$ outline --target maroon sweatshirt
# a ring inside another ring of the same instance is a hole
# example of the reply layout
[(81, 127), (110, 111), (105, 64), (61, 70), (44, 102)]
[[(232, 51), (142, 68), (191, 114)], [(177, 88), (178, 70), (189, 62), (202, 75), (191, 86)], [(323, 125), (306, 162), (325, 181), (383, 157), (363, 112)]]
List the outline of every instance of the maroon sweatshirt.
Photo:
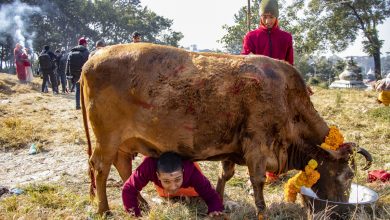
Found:
[(292, 36), (290, 33), (280, 30), (279, 26), (276, 23), (272, 29), (268, 30), (265, 26), (261, 25), (258, 29), (251, 31), (247, 33), (243, 40), (243, 48), (241, 54), (247, 55), (247, 54), (251, 53), (259, 55), (263, 55), (277, 59), (286, 61), (293, 65), (294, 63)]
[[(138, 167), (124, 184), (122, 191), (122, 198), (124, 206), (126, 211), (133, 213), (137, 216), (141, 216), (140, 210), (137, 197), (138, 193), (142, 190), (143, 187), (147, 185), (150, 181), (159, 186), (162, 187), (161, 183), (157, 176), (157, 158), (145, 157), (144, 161)], [(212, 187), (208, 179), (194, 166), (193, 162), (183, 160), (183, 179), (182, 188), (193, 187), (199, 195), (206, 203), (208, 207), (208, 212), (223, 211), (223, 205), (221, 200), (218, 194)]]

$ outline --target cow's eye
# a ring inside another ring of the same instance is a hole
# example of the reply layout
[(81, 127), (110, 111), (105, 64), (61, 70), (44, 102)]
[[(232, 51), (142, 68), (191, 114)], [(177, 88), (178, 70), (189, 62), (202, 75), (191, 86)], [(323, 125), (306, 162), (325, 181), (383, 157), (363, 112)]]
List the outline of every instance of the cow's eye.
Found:
[(354, 173), (352, 172), (347, 172), (345, 176), (346, 176), (347, 179), (352, 179), (354, 177)]

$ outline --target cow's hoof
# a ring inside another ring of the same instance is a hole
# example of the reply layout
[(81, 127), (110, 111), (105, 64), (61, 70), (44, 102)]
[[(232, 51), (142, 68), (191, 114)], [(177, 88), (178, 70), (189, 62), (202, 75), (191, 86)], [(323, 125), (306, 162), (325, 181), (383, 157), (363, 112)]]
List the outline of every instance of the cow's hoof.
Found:
[(111, 219), (115, 216), (114, 215), (109, 209), (108, 211), (104, 212), (102, 217), (104, 218), (102, 219)]

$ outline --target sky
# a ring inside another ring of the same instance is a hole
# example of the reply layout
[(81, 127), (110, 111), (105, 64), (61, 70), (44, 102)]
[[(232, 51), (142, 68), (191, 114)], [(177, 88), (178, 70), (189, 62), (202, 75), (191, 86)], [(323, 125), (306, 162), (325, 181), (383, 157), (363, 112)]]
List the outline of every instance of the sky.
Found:
[[(141, 5), (146, 6), (159, 15), (173, 20), (172, 30), (183, 32), (184, 37), (179, 43), (181, 46), (188, 47), (193, 44), (196, 44), (198, 49), (223, 49), (222, 45), (216, 42), (227, 32), (221, 28), (225, 24), (230, 25), (234, 25), (234, 14), (238, 13), (240, 8), (247, 5), (247, 0), (198, 0), (194, 1), (186, 0), (141, 0)], [(390, 52), (390, 17), (383, 24), (378, 26), (379, 34), (380, 39), (385, 40), (382, 50), (383, 55), (386, 52)], [(359, 36), (355, 43), (342, 52), (337, 54), (342, 57), (349, 56), (365, 56), (365, 55), (362, 49), (362, 37)]]

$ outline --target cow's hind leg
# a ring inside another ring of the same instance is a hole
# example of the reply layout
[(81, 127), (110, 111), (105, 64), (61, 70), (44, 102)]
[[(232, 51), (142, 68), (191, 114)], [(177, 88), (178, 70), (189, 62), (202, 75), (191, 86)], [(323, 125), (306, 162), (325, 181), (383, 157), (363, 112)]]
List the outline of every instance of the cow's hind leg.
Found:
[(125, 182), (130, 176), (132, 172), (132, 166), (133, 154), (129, 153), (119, 150), (117, 154), (116, 158), (114, 162), (114, 166), (115, 166), (123, 182)]
[(223, 169), (221, 175), (218, 179), (217, 185), (216, 189), (219, 194), (221, 199), (223, 200), (224, 195), (224, 191), (226, 182), (230, 180), (233, 177), (235, 169), (235, 165), (233, 162), (229, 161), (222, 161), (221, 163)]
[(96, 184), (98, 208), (98, 213), (101, 215), (105, 214), (109, 209), (106, 190), (106, 184), (110, 169), (113, 162), (115, 158), (116, 153), (116, 148), (109, 148), (113, 145), (104, 145), (101, 143), (97, 142), (97, 146), (94, 151), (89, 161), (94, 170), (95, 180), (96, 178)]

